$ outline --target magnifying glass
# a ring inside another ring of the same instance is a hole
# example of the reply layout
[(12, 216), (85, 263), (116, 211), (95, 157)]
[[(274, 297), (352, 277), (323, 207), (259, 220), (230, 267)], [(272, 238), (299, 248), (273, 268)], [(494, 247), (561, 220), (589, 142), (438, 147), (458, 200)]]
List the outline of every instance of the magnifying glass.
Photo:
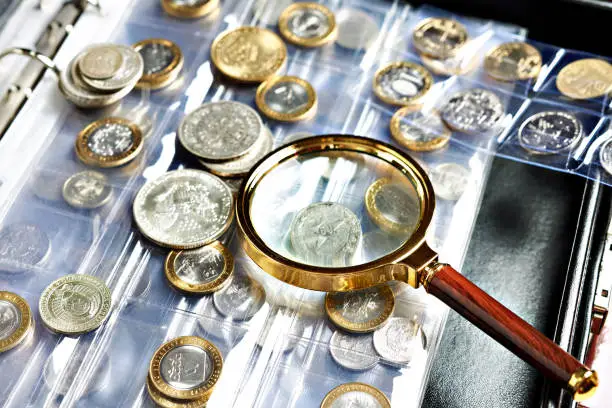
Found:
[[(428, 293), (434, 295), (518, 356), (567, 390), (579, 401), (589, 398), (599, 385), (597, 375), (549, 339), (472, 283), (449, 265), (438, 262), (438, 255), (425, 243), (425, 235), (433, 216), (435, 201), (433, 187), (424, 170), (414, 160), (389, 145), (366, 138), (342, 135), (327, 135), (300, 140), (271, 152), (253, 168), (243, 183), (237, 202), (237, 222), (243, 233), (245, 252), (264, 271), (285, 282), (302, 288), (326, 292), (358, 290), (391, 281), (403, 281), (416, 288), (423, 286)], [(364, 234), (381, 232), (389, 239), (363, 240)]]

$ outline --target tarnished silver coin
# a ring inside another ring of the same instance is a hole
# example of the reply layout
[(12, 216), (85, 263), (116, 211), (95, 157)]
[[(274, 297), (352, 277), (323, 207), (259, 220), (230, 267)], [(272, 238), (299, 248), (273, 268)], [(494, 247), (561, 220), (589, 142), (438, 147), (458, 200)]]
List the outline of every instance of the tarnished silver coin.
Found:
[(234, 275), (230, 284), (225, 288), (214, 293), (213, 298), (213, 302), (216, 309), (223, 315), (237, 321), (247, 320), (253, 317), (261, 308), (265, 302), (266, 296), (263, 286), (246, 275)]
[(388, 323), (382, 328), (374, 332), (373, 339), (374, 347), (376, 351), (382, 358), (382, 362), (386, 362), (395, 365), (405, 365), (409, 364), (415, 354), (419, 351), (423, 349), (423, 341), (420, 326), (411, 319), (399, 317), (395, 317), (390, 319)]
[(64, 334), (73, 335), (85, 333), (96, 329), (104, 322), (110, 313), (112, 300), (110, 291), (103, 281), (93, 276), (81, 274), (65, 275), (51, 284), (43, 291), (39, 301), (39, 311), (44, 324), (53, 331)]
[(612, 175), (612, 138), (610, 138), (600, 147), (599, 154), (599, 158), (600, 164), (604, 169), (607, 172)]
[(435, 194), (441, 198), (452, 201), (459, 200), (467, 187), (470, 175), (470, 171), (463, 166), (453, 163), (444, 163), (437, 166), (430, 171), (430, 178), (433, 185)]
[(290, 237), (295, 257), (308, 264), (320, 266), (344, 266), (352, 264), (352, 259), (360, 243), (361, 237), (361, 227), (359, 219), (351, 210), (340, 204), (329, 202), (323, 202), (310, 205), (298, 212), (290, 227)]
[(226, 184), (217, 177), (205, 172), (196, 170), (175, 170), (167, 173), (143, 186), (138, 193), (133, 204), (134, 219), (141, 232), (147, 237), (156, 243), (167, 247), (179, 249), (188, 249), (202, 246), (215, 240), (219, 237), (228, 229), (233, 217), (233, 196)]
[(107, 44), (90, 46), (79, 61), (79, 68), (81, 73), (88, 78), (101, 80), (110, 78), (117, 74), (122, 67), (123, 61), (124, 60), (123, 55), (116, 46)]
[[(106, 79), (94, 79), (85, 75), (81, 75), (81, 79), (92, 88), (101, 92), (111, 92), (120, 90), (126, 87), (133, 87), (139, 80), (143, 73), (144, 64), (141, 55), (130, 47), (122, 45), (111, 45), (122, 55), (123, 61), (121, 67), (116, 74)], [(82, 58), (85, 58), (90, 49), (88, 49)], [(81, 68), (81, 63), (78, 68)]]
[[(79, 370), (82, 366), (85, 354), (81, 354), (73, 356), (73, 343), (60, 343), (45, 363), (43, 370), (43, 377), (45, 384), (49, 389), (53, 389), (57, 395), (66, 395), (76, 379)], [(111, 359), (109, 355), (105, 354), (101, 359), (85, 391), (85, 394), (101, 391), (108, 386), (111, 378)]]
[(67, 203), (74, 207), (79, 208), (92, 209), (100, 207), (104, 205), (111, 199), (112, 193), (112, 189), (108, 182), (107, 178), (104, 174), (94, 171), (82, 171), (71, 176), (65, 182), (62, 190), (63, 196)]
[(277, 324), (278, 331), (271, 332), (275, 327), (275, 319), (268, 318), (261, 333), (257, 340), (257, 345), (263, 348), (267, 340), (273, 343), (275, 348), (281, 352), (288, 352), (294, 349), (300, 339), (303, 335), (305, 329), (304, 324), (301, 319), (297, 319), (290, 321), (290, 327), (287, 329)]
[(343, 367), (355, 371), (361, 371), (371, 369), (379, 362), (373, 344), (373, 339), (372, 334), (350, 334), (339, 331), (335, 331), (331, 338), (329, 346), (331, 355), (335, 362)]
[(582, 137), (582, 124), (576, 116), (568, 112), (562, 111), (544, 111), (533, 115), (524, 121), (521, 125), (518, 132), (518, 137), (520, 145), (529, 152), (539, 154), (557, 154), (571, 149)]
[(360, 50), (366, 50), (373, 45), (379, 34), (379, 30), (377, 22), (368, 14), (362, 11), (350, 8), (343, 8), (336, 14), (336, 18), (338, 27), (338, 31), (336, 43), (346, 48)]
[(43, 263), (48, 256), (51, 250), (51, 243), (47, 235), (40, 228), (35, 225), (29, 224), (12, 224), (5, 227), (0, 230), (0, 260), (3, 264), (2, 269), (13, 272), (20, 270), (19, 267), (35, 266)]
[(456, 130), (467, 133), (475, 134), (487, 132), (496, 126), (504, 114), (504, 108), (503, 104), (497, 95), (490, 91), (483, 89), (476, 88), (456, 93), (446, 102), (441, 111), (441, 117), (448, 126)]
[(247, 105), (238, 102), (228, 101), (205, 103), (187, 116), (182, 120), (178, 130), (178, 138), (185, 149), (198, 157), (207, 161), (225, 161), (232, 160), (244, 155), (251, 149), (258, 139), (263, 129), (263, 124), (258, 113)]

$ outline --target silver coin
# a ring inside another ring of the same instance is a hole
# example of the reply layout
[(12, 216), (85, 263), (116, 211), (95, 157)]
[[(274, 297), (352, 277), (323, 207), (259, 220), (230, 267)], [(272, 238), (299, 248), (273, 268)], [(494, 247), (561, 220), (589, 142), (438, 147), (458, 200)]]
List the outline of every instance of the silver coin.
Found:
[(133, 204), (133, 210), (135, 222), (143, 234), (156, 243), (173, 248), (186, 249), (202, 246), (215, 240), (219, 237), (228, 229), (232, 219), (233, 197), (231, 192), (225, 183), (215, 176), (205, 172), (196, 170), (175, 170), (167, 173), (143, 186), (138, 193)]
[(444, 199), (452, 201), (459, 200), (467, 187), (470, 175), (470, 171), (463, 166), (453, 163), (443, 163), (432, 169), (430, 173), (430, 178), (433, 185), (435, 194)]
[(62, 200), (62, 187), (65, 181), (62, 175), (50, 172), (41, 172), (31, 180), (31, 188), (36, 196), (42, 200), (54, 202)]
[(352, 211), (340, 204), (329, 202), (311, 204), (297, 213), (290, 227), (290, 238), (294, 253), (299, 259), (311, 265), (324, 266), (344, 266), (352, 264), (352, 259), (360, 243), (361, 237), (361, 227), (359, 219)]
[(310, 132), (302, 131), (303, 132), (298, 132), (288, 135), (283, 139), (282, 144), (285, 145), (293, 143), (293, 142), (315, 136), (314, 134)]
[(117, 74), (122, 67), (123, 63), (123, 54), (113, 45), (103, 44), (90, 47), (79, 61), (79, 68), (82, 74), (92, 79), (107, 79), (112, 77)]
[(292, 81), (288, 81), (284, 82), (280, 81), (269, 88), (264, 96), (264, 101), (268, 108), (278, 113), (285, 114), (292, 114), (305, 108), (309, 103), (308, 90), (299, 83)]
[(441, 111), (441, 116), (445, 123), (452, 128), (467, 133), (483, 133), (492, 129), (498, 124), (504, 113), (504, 107), (498, 96), (493, 92), (483, 89), (474, 88), (456, 93), (446, 102)]
[(379, 30), (377, 22), (371, 16), (364, 12), (359, 10), (348, 8), (343, 8), (336, 15), (338, 29), (338, 33), (336, 43), (346, 48), (361, 50), (367, 50), (376, 40), (379, 34)]
[(177, 276), (183, 281), (189, 284), (196, 285), (201, 285), (209, 283), (215, 280), (221, 275), (225, 268), (225, 259), (220, 251), (214, 247), (210, 246), (203, 246), (203, 247), (191, 250), (181, 251), (176, 257), (174, 261), (174, 269)]
[(19, 309), (16, 305), (11, 302), (4, 300), (0, 300), (0, 342), (1, 342), (7, 339), (15, 333), (21, 325), (22, 321), (22, 315)]
[(213, 296), (213, 302), (216, 309), (223, 315), (237, 321), (247, 320), (253, 317), (261, 308), (265, 302), (266, 295), (263, 287), (256, 281), (245, 275), (234, 275), (229, 285), (220, 291), (215, 292)]
[(174, 348), (164, 355), (160, 362), (160, 373), (164, 382), (168, 384), (173, 388), (179, 390), (192, 390), (201, 387), (207, 382), (214, 370), (214, 364), (213, 357), (205, 350), (199, 347), (191, 345), (182, 345)]
[[(27, 266), (34, 266), (42, 264), (49, 255), (51, 248), (51, 243), (47, 235), (37, 226), (30, 224), (14, 224), (4, 227), (0, 232), (0, 259), (6, 263)], [(11, 266), (3, 266), (2, 269), (13, 271), (17, 271)]]
[(278, 335), (278, 337), (268, 339), (270, 331), (273, 326), (275, 319), (268, 318), (261, 333), (257, 340), (257, 345), (263, 348), (267, 340), (273, 343), (275, 348), (281, 352), (288, 352), (294, 349), (300, 339), (303, 335), (305, 328), (303, 322), (299, 319), (293, 320), (288, 330), (282, 330), (278, 333), (274, 333)]
[(176, 56), (172, 49), (163, 43), (149, 42), (140, 47), (137, 52), (141, 55), (143, 62), (143, 75), (149, 75), (156, 74), (162, 71), (171, 65)]
[(383, 361), (395, 365), (405, 365), (409, 364), (413, 357), (418, 351), (423, 349), (423, 344), (420, 327), (409, 318), (395, 317), (390, 319), (386, 325), (374, 333), (373, 338), (374, 347), (377, 353), (382, 357)]
[[(85, 354), (81, 354), (77, 356), (73, 356), (72, 351), (72, 343), (65, 343), (68, 345), (61, 344), (57, 347), (45, 363), (43, 370), (43, 378), (46, 385), (49, 389), (54, 389), (56, 394), (63, 396), (67, 394), (71, 386), (75, 383), (78, 372), (84, 360)], [(91, 393), (101, 391), (108, 385), (111, 378), (111, 360), (109, 356), (105, 354), (96, 368), (88, 384), (86, 393)]]
[(132, 128), (126, 124), (118, 123), (105, 123), (95, 129), (89, 136), (87, 140), (87, 148), (97, 156), (108, 157), (118, 156), (127, 152), (134, 146), (134, 134)]
[(405, 141), (419, 145), (427, 145), (441, 138), (449, 138), (450, 134), (446, 128), (439, 115), (435, 113), (424, 114), (420, 111), (406, 113), (401, 119), (399, 125), (399, 129)]
[(120, 70), (114, 75), (107, 79), (93, 79), (82, 74), (81, 79), (92, 88), (101, 92), (111, 92), (120, 90), (133, 84), (139, 80), (143, 73), (144, 64), (141, 55), (130, 47), (122, 45), (113, 45), (121, 54), (123, 59), (123, 63)]
[(94, 171), (82, 171), (71, 176), (65, 182), (62, 190), (63, 196), (67, 203), (76, 208), (94, 209), (104, 205), (109, 201), (112, 195), (112, 188), (108, 183), (108, 179), (104, 174)]
[(533, 115), (524, 121), (521, 125), (518, 132), (518, 137), (520, 145), (530, 152), (538, 154), (554, 154), (563, 152), (568, 150), (578, 142), (582, 135), (582, 125), (578, 118), (569, 112), (559, 111), (545, 111)]
[(178, 138), (186, 150), (202, 159), (209, 161), (228, 161), (244, 155), (251, 149), (258, 139), (263, 129), (263, 124), (257, 112), (245, 104), (231, 101), (223, 101), (204, 104), (186, 116), (179, 125)]
[(406, 102), (412, 102), (416, 96), (421, 94), (427, 85), (426, 79), (419, 70), (410, 67), (405, 65), (399, 65), (385, 71), (379, 76), (377, 76), (376, 80), (380, 90), (386, 97), (399, 103)]
[(600, 148), (599, 153), (599, 158), (600, 164), (604, 169), (607, 172), (612, 175), (612, 138), (606, 141)]
[(379, 362), (373, 344), (373, 339), (372, 334), (359, 335), (355, 334), (350, 334), (339, 331), (335, 331), (331, 338), (329, 346), (331, 355), (335, 362), (343, 367), (355, 371), (361, 371), (371, 369)]
[(296, 36), (302, 38), (313, 38), (322, 36), (329, 30), (330, 22), (326, 15), (322, 12), (320, 10), (308, 7), (298, 8), (292, 13), (287, 22), (288, 29)]
[(276, 25), (279, 20), (280, 16), (285, 9), (292, 4), (293, 4), (293, 0), (279, 0), (275, 1), (265, 0), (256, 0), (254, 7), (254, 17), (255, 21), (265, 25)]

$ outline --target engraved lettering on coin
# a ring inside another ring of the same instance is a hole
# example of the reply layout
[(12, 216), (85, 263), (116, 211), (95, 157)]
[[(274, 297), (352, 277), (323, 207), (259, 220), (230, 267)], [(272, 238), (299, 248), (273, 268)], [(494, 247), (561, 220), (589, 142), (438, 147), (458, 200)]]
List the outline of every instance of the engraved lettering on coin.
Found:
[(510, 42), (501, 44), (488, 52), (485, 58), (485, 69), (489, 75), (498, 80), (507, 81), (524, 80), (537, 77), (540, 71), (542, 64), (542, 58), (540, 52), (534, 47), (526, 43), (520, 42)]
[(8, 262), (34, 266), (44, 262), (50, 251), (51, 243), (48, 237), (39, 227), (29, 224), (13, 224), (3, 228), (0, 232), (0, 259)]
[(336, 43), (346, 48), (360, 50), (366, 50), (372, 46), (376, 40), (379, 34), (379, 30), (377, 22), (368, 14), (360, 10), (348, 8), (343, 8), (337, 14), (338, 34)]
[(78, 208), (86, 208), (90, 209), (97, 208), (105, 204), (110, 200), (112, 194), (112, 190), (105, 175), (95, 171), (84, 171), (75, 174), (66, 180), (63, 187), (63, 195), (65, 200), (71, 205)]
[(162, 379), (173, 388), (180, 390), (191, 390), (201, 387), (208, 379), (212, 373), (213, 369), (213, 361), (208, 352), (199, 347), (191, 345), (185, 345), (176, 347), (168, 352), (162, 359), (160, 363), (160, 371)]
[(307, 90), (297, 82), (289, 81), (285, 82), (279, 82), (272, 86), (265, 94), (265, 103), (273, 110), (280, 113), (287, 114), (294, 113), (302, 109), (309, 104), (309, 99)]
[(106, 79), (111, 77), (117, 73), (121, 68), (123, 63), (123, 55), (114, 46), (102, 45), (100, 46), (96, 46), (85, 53), (79, 61), (79, 68), (82, 74), (90, 78), (97, 79)]
[(174, 60), (175, 56), (171, 48), (162, 43), (152, 42), (148, 42), (138, 49), (138, 52), (143, 59), (144, 66), (143, 71), (144, 75), (149, 75), (158, 73), (169, 67)]
[(435, 194), (441, 198), (446, 200), (455, 201), (460, 199), (467, 187), (470, 175), (470, 171), (463, 166), (453, 163), (444, 163), (437, 166), (431, 170), (430, 175), (431, 181), (433, 185)]
[(464, 26), (455, 20), (443, 18), (428, 18), (417, 25), (413, 32), (413, 43), (416, 49), (424, 54), (440, 59), (448, 58), (452, 56), (464, 45), (468, 38), (468, 34)]
[(441, 116), (445, 123), (452, 128), (463, 132), (475, 134), (487, 132), (496, 126), (504, 113), (504, 108), (502, 103), (496, 94), (488, 90), (475, 88), (459, 92), (450, 97), (450, 98), (442, 108), (441, 112)]
[(350, 334), (339, 331), (335, 331), (330, 340), (330, 352), (333, 359), (341, 366), (350, 370), (359, 371), (371, 369), (377, 364), (378, 358), (374, 349), (372, 335), (370, 334)]
[(378, 96), (385, 102), (395, 104), (407, 104), (413, 102), (425, 94), (430, 88), (432, 83), (432, 79), (428, 72), (418, 65), (410, 63), (394, 63), (380, 70), (375, 77), (374, 89)]
[(606, 141), (600, 148), (599, 154), (599, 158), (601, 166), (603, 167), (605, 171), (612, 175), (612, 138)]
[(288, 27), (292, 33), (299, 37), (306, 38), (311, 38), (318, 37), (326, 33), (329, 29), (330, 23), (324, 13), (314, 8), (297, 8), (288, 20)]
[(568, 150), (578, 142), (582, 135), (582, 126), (578, 118), (569, 112), (559, 111), (546, 111), (535, 114), (524, 121), (519, 128), (518, 136), (521, 146), (532, 153), (543, 154), (553, 154), (562, 152)]
[(131, 128), (126, 125), (118, 123), (105, 123), (94, 130), (90, 135), (87, 142), (88, 149), (98, 156), (108, 157), (117, 156), (126, 153), (134, 145), (134, 135)]
[(425, 112), (418, 110), (411, 109), (411, 107), (407, 107), (399, 110), (395, 113), (391, 121), (391, 131), (392, 135), (398, 143), (409, 149), (416, 151), (430, 151), (439, 149), (447, 145), (452, 133), (446, 128), (439, 115), (435, 112)]
[(213, 302), (216, 308), (221, 314), (236, 320), (247, 320), (254, 316), (261, 308), (265, 302), (265, 292), (263, 287), (259, 283), (245, 275), (234, 275), (230, 284), (225, 288), (214, 293), (213, 298)]
[(0, 342), (7, 339), (14, 334), (21, 325), (22, 316), (18, 308), (11, 302), (4, 300), (0, 300)]
[(197, 285), (209, 283), (215, 280), (223, 272), (225, 265), (225, 260), (222, 254), (215, 248), (206, 246), (193, 251), (182, 251), (176, 258), (174, 262), (174, 266), (177, 276), (182, 280), (190, 284)]
[(607, 61), (599, 59), (589, 58), (575, 61), (567, 65), (560, 70), (556, 80), (557, 87), (561, 93), (568, 97), (575, 99), (586, 99), (599, 97), (604, 95), (612, 90), (612, 66)]
[(421, 331), (419, 326), (414, 322), (407, 318), (397, 317), (390, 319), (388, 323), (382, 328), (376, 331), (373, 336), (374, 348), (383, 359), (388, 362), (393, 364), (404, 365), (409, 363), (417, 351), (422, 348)]

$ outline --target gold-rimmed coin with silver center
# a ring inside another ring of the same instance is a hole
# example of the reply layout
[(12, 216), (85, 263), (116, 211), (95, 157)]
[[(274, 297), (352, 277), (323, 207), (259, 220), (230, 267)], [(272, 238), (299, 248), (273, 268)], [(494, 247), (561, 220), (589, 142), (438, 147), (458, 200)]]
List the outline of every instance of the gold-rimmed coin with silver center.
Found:
[(339, 408), (357, 406), (357, 407), (380, 408), (391, 408), (390, 400), (378, 389), (365, 383), (354, 382), (343, 384), (333, 389), (326, 395), (321, 404), (321, 408)]
[(413, 186), (388, 178), (380, 178), (370, 185), (366, 191), (365, 200), (367, 212), (371, 219), (382, 229), (390, 233), (404, 235), (412, 233), (417, 227), (421, 217), (419, 201), (418, 195)]
[(372, 332), (385, 324), (393, 312), (395, 305), (395, 298), (391, 289), (386, 285), (381, 285), (358, 291), (327, 293), (325, 300), (325, 309), (331, 321), (339, 327), (349, 332), (362, 333)]
[(157, 38), (142, 40), (132, 45), (133, 49), (141, 55), (144, 65), (143, 74), (135, 87), (143, 89), (159, 89), (169, 85), (177, 79), (184, 65), (184, 59), (183, 54), (179, 46), (173, 42), (169, 40)]
[(600, 97), (612, 91), (612, 66), (607, 61), (600, 59), (589, 58), (575, 61), (567, 65), (561, 69), (556, 79), (556, 86), (562, 94), (570, 98), (579, 100)]
[(173, 399), (166, 396), (156, 389), (151, 379), (147, 376), (147, 391), (152, 401), (158, 406), (162, 408), (206, 408), (210, 396), (208, 395), (198, 399), (189, 401)]
[(100, 45), (98, 46), (94, 46), (85, 52), (83, 56), (78, 61), (80, 72), (84, 75), (90, 78), (103, 80), (113, 77), (121, 69), (123, 62), (123, 55), (115, 46), (109, 45)]
[(542, 57), (539, 51), (531, 45), (523, 42), (507, 42), (499, 45), (488, 51), (484, 63), (484, 67), (487, 74), (495, 79), (502, 81), (512, 81), (532, 79), (538, 76), (542, 65)]
[(466, 28), (456, 20), (444, 18), (427, 18), (419, 23), (414, 29), (412, 38), (414, 47), (421, 53), (437, 59), (443, 59), (451, 57), (465, 44), (468, 38), (468, 34)]
[(434, 111), (423, 111), (417, 106), (408, 106), (398, 110), (393, 116), (390, 123), (390, 128), (391, 134), (396, 141), (403, 146), (411, 150), (421, 152), (439, 150), (448, 144), (452, 133), (444, 124), (438, 113)]
[(22, 343), (31, 331), (33, 326), (33, 319), (30, 307), (25, 299), (14, 293), (6, 291), (0, 291), (0, 353), (10, 350)]
[(165, 12), (174, 17), (185, 19), (193, 19), (205, 16), (211, 13), (217, 9), (219, 5), (219, 0), (161, 0), (161, 5)]
[(334, 40), (337, 30), (334, 14), (326, 7), (319, 3), (305, 2), (299, 2), (291, 5), (284, 10), (279, 18), (279, 29), (282, 36), (288, 41), (299, 46), (310, 47), (316, 47), (321, 46)]
[(317, 96), (315, 91), (311, 84), (300, 78), (293, 76), (280, 76), (267, 80), (258, 87), (256, 95), (256, 104), (260, 111), (269, 118), (276, 120), (290, 122), (308, 119), (312, 117), (316, 112), (317, 104)]
[(387, 103), (394, 105), (409, 105), (417, 103), (429, 90), (433, 83), (433, 79), (430, 73), (423, 67), (417, 64), (401, 61), (403, 62), (393, 62), (383, 67), (376, 72), (373, 82), (373, 89), (378, 98)]

